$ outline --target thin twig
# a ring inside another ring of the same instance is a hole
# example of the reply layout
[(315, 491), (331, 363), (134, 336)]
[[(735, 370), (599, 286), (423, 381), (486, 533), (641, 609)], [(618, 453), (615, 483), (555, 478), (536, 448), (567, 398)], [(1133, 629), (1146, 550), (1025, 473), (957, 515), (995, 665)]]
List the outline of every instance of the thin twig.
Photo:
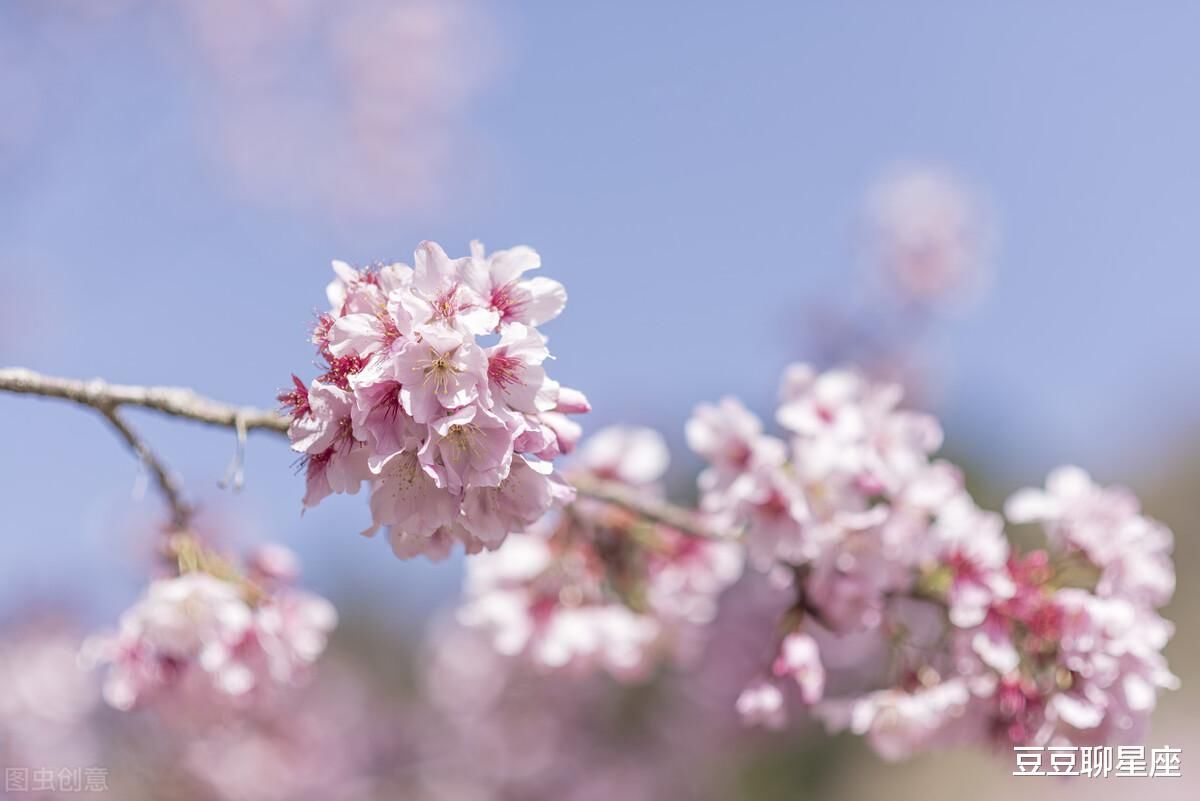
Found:
[[(271, 411), (223, 403), (201, 396), (188, 388), (130, 386), (110, 384), (101, 380), (83, 381), (47, 376), (22, 368), (0, 369), (0, 391), (63, 399), (98, 409), (112, 420), (111, 414), (123, 406), (135, 406), (203, 423), (235, 429), (239, 435), (239, 450), (246, 432), (260, 430), (276, 434), (286, 434), (289, 420)], [(572, 482), (580, 495), (622, 507), (650, 521), (669, 526), (683, 533), (707, 539), (723, 539), (735, 537), (734, 533), (719, 530), (701, 521), (694, 512), (665, 501), (643, 496), (618, 483), (578, 475)], [(169, 499), (170, 494), (155, 470), (160, 486)], [(129, 430), (117, 419), (124, 432)], [(153, 472), (155, 463), (147, 461)]]
[(186, 528), (193, 510), (185, 501), (180, 488), (165, 465), (153, 452), (141, 437), (123, 420), (115, 408), (108, 406), (96, 406), (99, 412), (132, 450), (155, 480), (156, 484), (170, 507), (173, 527), (178, 530)]

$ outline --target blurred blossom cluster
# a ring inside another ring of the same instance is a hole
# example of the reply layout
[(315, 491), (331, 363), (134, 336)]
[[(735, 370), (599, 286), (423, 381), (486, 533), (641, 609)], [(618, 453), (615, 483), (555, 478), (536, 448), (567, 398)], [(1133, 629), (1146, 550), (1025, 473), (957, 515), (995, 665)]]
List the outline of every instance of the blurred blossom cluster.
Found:
[[(1178, 686), (1162, 654), (1172, 627), (1155, 612), (1172, 594), (1171, 534), (1164, 526), (1141, 515), (1137, 501), (1127, 490), (1099, 488), (1077, 467), (1055, 471), (1046, 490), (1018, 492), (1007, 508), (1012, 522), (1045, 521), (1049, 548), (1019, 555), (1010, 548), (1002, 516), (977, 507), (954, 464), (932, 457), (941, 445), (942, 432), (934, 418), (900, 409), (901, 390), (843, 369), (821, 373), (797, 364), (785, 372), (776, 418), (787, 438), (764, 434), (761, 422), (735, 400), (700, 407), (688, 425), (688, 441), (710, 464), (700, 478), (702, 509), (725, 526), (743, 526), (751, 562), (781, 586), (794, 586), (795, 601), (779, 623), (780, 636), (761, 676), (743, 691), (738, 708), (749, 720), (779, 727), (784, 721), (786, 688), (833, 726), (865, 734), (884, 757), (899, 758), (931, 746), (972, 741), (1004, 745), (1138, 742), (1160, 691)], [(828, 660), (845, 661), (845, 649), (887, 667), (873, 688), (830, 699), (825, 692)], [(870, 638), (877, 649), (862, 650)]]
[(0, 29), (0, 100), (10, 112), (0, 136), (0, 168), (10, 165), (50, 127), (57, 108), (52, 98), (68, 94), (74, 56), (104, 46), (106, 31), (118, 25), (143, 40), (147, 57), (181, 73), (197, 100), (200, 141), (243, 193), (262, 203), (343, 216), (381, 216), (437, 206), (448, 176), (472, 149), (463, 118), (473, 99), (486, 85), (503, 59), (495, 23), (484, 4), (475, 0), (350, 0), (334, 3), (313, 0), (182, 0), (160, 3), (149, 0), (14, 0), (14, 16), (28, 29), (24, 38)]
[(804, 339), (813, 359), (826, 368), (851, 363), (873, 378), (901, 384), (912, 398), (925, 399), (935, 394), (935, 371), (930, 364), (938, 343), (937, 335), (950, 312), (962, 310), (978, 299), (989, 284), (991, 254), (994, 244), (992, 217), (982, 199), (948, 168), (935, 165), (912, 165), (890, 169), (866, 194), (857, 235), (861, 269), (853, 301), (842, 307), (825, 301), (811, 309), (804, 319)]
[[(500, 653), (523, 654), (543, 668), (602, 668), (621, 678), (645, 678), (659, 657), (684, 657), (694, 651), (700, 628), (715, 619), (719, 593), (741, 576), (742, 551), (736, 542), (699, 539), (663, 525), (650, 523), (627, 510), (595, 499), (581, 498), (566, 512), (545, 516), (525, 533), (512, 535), (503, 549), (467, 561), (466, 599), (458, 614), (463, 624), (485, 630)], [(657, 484), (667, 468), (668, 454), (663, 437), (651, 429), (611, 426), (587, 439), (566, 478), (570, 481), (589, 476), (607, 480), (653, 497), (662, 494)]]
[(291, 552), (277, 545), (262, 546), (250, 557), (242, 570), (198, 544), (190, 535), (179, 534), (172, 541), (178, 560), (178, 573), (152, 581), (142, 598), (122, 616), (116, 632), (96, 635), (84, 643), (82, 656), (87, 665), (108, 667), (103, 696), (111, 706), (127, 711), (136, 705), (155, 704), (165, 715), (187, 722), (201, 721), (232, 709), (248, 709), (273, 702), (280, 689), (300, 683), (315, 660), (321, 655), (338, 616), (327, 600), (294, 587), (298, 564)]
[(279, 197), (327, 211), (364, 215), (419, 209), (439, 200), (439, 191), (464, 138), (460, 118), (499, 60), (492, 24), (481, 4), (466, 0), (356, 0), (331, 4), (312, 0), (272, 0), (250, 3), (239, 0), (186, 0), (182, 10), (212, 79), (206, 83), (214, 114), (208, 116), (212, 146), (246, 190), (262, 201), (278, 202)]
[(0, 766), (57, 765), (81, 766), (96, 764), (98, 745), (90, 720), (100, 701), (100, 691), (93, 677), (78, 665), (79, 637), (64, 621), (34, 615), (32, 623), (0, 633)]
[(317, 680), (282, 699), (186, 737), (177, 736), (172, 748), (187, 776), (213, 797), (230, 801), (331, 801), (359, 798), (372, 787), (375, 753), (389, 740), (376, 732), (403, 725), (402, 720), (393, 718), (376, 705), (373, 712), (361, 682), (364, 676), (351, 667), (334, 659), (323, 663)]
[(924, 166), (897, 169), (877, 184), (868, 195), (865, 216), (865, 246), (870, 267), (879, 281), (905, 305), (929, 308), (945, 307), (965, 302), (982, 288), (986, 275), (989, 240), (986, 218), (977, 199), (957, 178), (943, 169)]
[(327, 289), (331, 310), (319, 318), (312, 339), (328, 369), (308, 386), (294, 377), (294, 388), (279, 397), (292, 416), (289, 432), (293, 448), (303, 454), (307, 480), (306, 506), (314, 506), (331, 493), (357, 493), (363, 482), (370, 483), (371, 533), (386, 525), (393, 551), (403, 559), (422, 554), (441, 559), (458, 542), (470, 553), (499, 547), (508, 534), (533, 525), (553, 506), (572, 500), (575, 492), (554, 473), (553, 460), (573, 447), (580, 429), (564, 415), (588, 411), (585, 396), (550, 379), (542, 365), (550, 355), (538, 326), (558, 316), (567, 301), (563, 286), (549, 278), (524, 276), (541, 265), (538, 254), (525, 246), (488, 254), (476, 242), (469, 256), (453, 260), (435, 243), (425, 242), (415, 252), (413, 268), (399, 263), (360, 271), (335, 261), (336, 278)]

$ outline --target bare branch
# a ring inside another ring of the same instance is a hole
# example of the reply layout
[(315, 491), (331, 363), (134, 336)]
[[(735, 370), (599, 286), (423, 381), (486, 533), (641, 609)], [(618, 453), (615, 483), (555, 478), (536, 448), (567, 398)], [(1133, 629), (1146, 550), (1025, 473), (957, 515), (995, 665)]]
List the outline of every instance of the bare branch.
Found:
[(22, 368), (0, 368), (0, 391), (64, 399), (99, 409), (116, 409), (123, 406), (136, 406), (203, 423), (237, 429), (240, 424), (245, 431), (263, 430), (279, 434), (285, 434), (290, 421), (272, 411), (226, 404), (200, 396), (188, 388), (130, 386), (110, 384), (101, 380), (84, 381), (47, 376)]

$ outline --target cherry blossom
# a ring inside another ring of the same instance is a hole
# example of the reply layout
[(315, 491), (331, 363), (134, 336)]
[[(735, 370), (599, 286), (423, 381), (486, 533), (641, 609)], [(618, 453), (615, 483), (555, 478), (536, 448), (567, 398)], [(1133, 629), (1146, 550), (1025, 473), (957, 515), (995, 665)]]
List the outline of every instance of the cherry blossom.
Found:
[(1050, 542), (1057, 548), (1080, 553), (1101, 572), (1097, 592), (1102, 595), (1124, 597), (1154, 606), (1164, 605), (1174, 592), (1175, 580), (1170, 554), (1173, 536), (1165, 526), (1142, 515), (1137, 497), (1123, 487), (1100, 487), (1079, 467), (1061, 467), (1052, 472), (1047, 479), (1045, 490), (1025, 489), (1014, 494), (1005, 507), (1012, 522), (1042, 522)]
[(403, 559), (419, 555), (442, 558), (459, 542), (468, 553), (499, 547), (507, 534), (524, 530), (555, 506), (574, 496), (553, 469), (552, 460), (572, 449), (580, 429), (563, 415), (588, 411), (586, 397), (549, 379), (543, 365), (550, 355), (538, 325), (560, 314), (566, 295), (557, 281), (522, 276), (541, 264), (535, 251), (523, 246), (487, 255), (477, 242), (466, 257), (452, 258), (436, 243), (424, 242), (415, 250), (413, 266), (390, 264), (360, 270), (335, 261), (335, 277), (326, 290), (331, 309), (319, 318), (312, 338), (327, 371), (306, 386), (299, 379), (279, 398), (291, 416), (289, 435), (294, 449), (301, 453), (308, 486), (303, 505), (313, 507), (331, 494), (355, 494), (364, 483), (370, 488), (371, 534), (385, 526), (394, 552)]
[[(944, 743), (969, 741), (1005, 745), (1135, 741), (1160, 693), (1178, 686), (1161, 653), (1173, 629), (1154, 609), (1168, 600), (1174, 587), (1169, 530), (1141, 514), (1138, 502), (1126, 489), (1097, 487), (1078, 467), (1054, 470), (1044, 490), (1021, 490), (1006, 505), (1011, 521), (1044, 523), (1049, 549), (1019, 554), (1010, 546), (1003, 516), (978, 508), (954, 465), (934, 457), (942, 439), (936, 419), (900, 408), (900, 389), (844, 369), (821, 372), (796, 364), (785, 371), (777, 416), (787, 438), (772, 437), (736, 400), (699, 408), (688, 425), (688, 441), (710, 464), (700, 478), (701, 508), (723, 523), (740, 529), (752, 563), (795, 597), (778, 618), (783, 633), (736, 705), (746, 721), (777, 727), (791, 693), (832, 726), (864, 734), (884, 757), (896, 759)], [(862, 689), (830, 698), (824, 690), (829, 663), (844, 670), (882, 658), (887, 674)]]
[(198, 718), (215, 709), (244, 707), (272, 694), (274, 688), (298, 683), (325, 649), (328, 634), (336, 624), (337, 614), (327, 600), (291, 586), (296, 570), (294, 557), (277, 545), (253, 555), (245, 578), (231, 573), (228, 563), (189, 540), (179, 541), (184, 554), (179, 561), (196, 565), (175, 576), (153, 580), (140, 600), (121, 616), (117, 631), (93, 636), (83, 645), (85, 663), (108, 666), (102, 694), (109, 705), (122, 710), (160, 701), (167, 707), (187, 708)]
[(94, 676), (80, 669), (77, 659), (79, 640), (72, 629), (56, 617), (39, 614), (29, 616), (24, 625), (0, 632), (0, 761), (6, 765), (55, 764), (90, 764), (96, 759), (99, 743), (92, 716), (100, 700), (100, 688)]
[(806, 704), (814, 704), (822, 698), (824, 691), (826, 674), (820, 659), (819, 647), (810, 634), (798, 632), (787, 635), (780, 646), (779, 655), (776, 659), (772, 669), (775, 676), (793, 679), (800, 688), (801, 697)]
[(784, 705), (784, 695), (776, 685), (766, 680), (760, 680), (743, 689), (736, 701), (736, 709), (745, 724), (762, 726), (773, 729), (782, 729), (786, 722), (786, 713)]
[(930, 306), (969, 299), (971, 294), (978, 291), (987, 271), (988, 231), (985, 217), (979, 203), (957, 178), (938, 168), (919, 166), (897, 170), (878, 184), (869, 195), (866, 210), (866, 243), (872, 267), (880, 279), (912, 305)]
[[(579, 499), (568, 515), (546, 517), (525, 534), (511, 534), (497, 552), (473, 557), (467, 563), (466, 599), (457, 616), (464, 625), (485, 631), (501, 654), (523, 655), (544, 669), (568, 668), (580, 671), (598, 667), (626, 680), (645, 677), (660, 656), (686, 657), (694, 648), (698, 627), (711, 622), (716, 614), (716, 597), (741, 574), (741, 556), (735, 542), (702, 541), (666, 526), (647, 526), (612, 505), (590, 499)], [(566, 478), (583, 475), (614, 482), (653, 496), (669, 459), (661, 435), (644, 428), (615, 427), (602, 430), (584, 442)]]

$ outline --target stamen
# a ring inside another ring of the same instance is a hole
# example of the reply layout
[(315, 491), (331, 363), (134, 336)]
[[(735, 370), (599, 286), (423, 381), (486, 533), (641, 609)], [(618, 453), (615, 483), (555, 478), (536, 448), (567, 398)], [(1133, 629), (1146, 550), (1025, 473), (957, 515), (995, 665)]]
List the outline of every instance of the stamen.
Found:
[(430, 347), (430, 358), (422, 369), (424, 376), (424, 383), (428, 384), (432, 380), (435, 393), (444, 393), (449, 387), (452, 380), (461, 370), (451, 362), (455, 350), (443, 354)]

